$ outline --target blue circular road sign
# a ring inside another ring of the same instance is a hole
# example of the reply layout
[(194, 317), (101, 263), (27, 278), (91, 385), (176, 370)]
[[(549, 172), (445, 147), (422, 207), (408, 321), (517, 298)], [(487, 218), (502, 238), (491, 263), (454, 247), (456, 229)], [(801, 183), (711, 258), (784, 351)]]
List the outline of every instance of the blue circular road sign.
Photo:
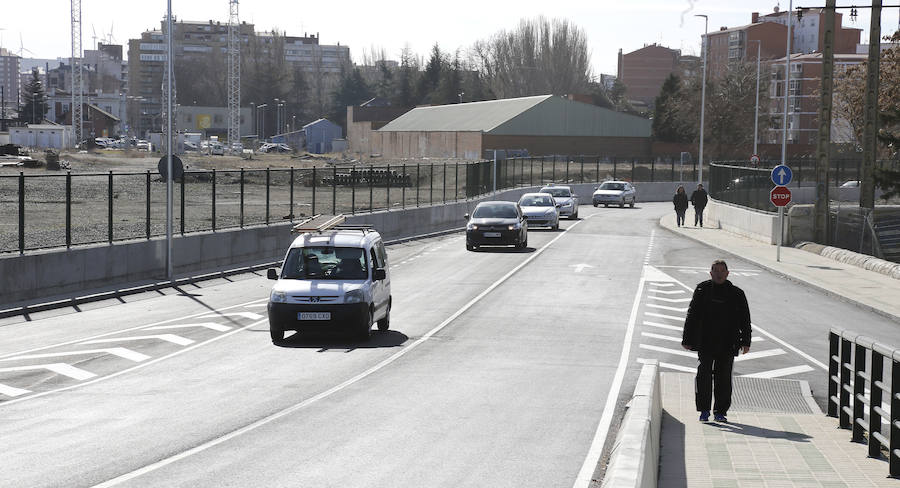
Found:
[(771, 175), (771, 179), (776, 186), (785, 186), (789, 184), (792, 180), (792, 172), (790, 168), (782, 164), (783, 165), (779, 165), (772, 169)]

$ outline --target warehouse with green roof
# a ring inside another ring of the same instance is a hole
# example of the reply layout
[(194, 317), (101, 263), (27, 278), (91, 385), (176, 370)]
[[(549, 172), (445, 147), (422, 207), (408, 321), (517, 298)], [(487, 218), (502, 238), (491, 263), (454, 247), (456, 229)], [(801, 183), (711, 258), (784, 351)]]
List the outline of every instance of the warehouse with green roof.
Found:
[(607, 156), (645, 156), (650, 154), (650, 137), (651, 121), (641, 117), (618, 112), (560, 96), (545, 95), (528, 97), (415, 108), (375, 130), (365, 131), (357, 141), (351, 141), (351, 148), (357, 153), (370, 155), (377, 154), (387, 158), (410, 158), (433, 157), (475, 159), (487, 157), (495, 150), (527, 150), (529, 155), (574, 154), (599, 154)]

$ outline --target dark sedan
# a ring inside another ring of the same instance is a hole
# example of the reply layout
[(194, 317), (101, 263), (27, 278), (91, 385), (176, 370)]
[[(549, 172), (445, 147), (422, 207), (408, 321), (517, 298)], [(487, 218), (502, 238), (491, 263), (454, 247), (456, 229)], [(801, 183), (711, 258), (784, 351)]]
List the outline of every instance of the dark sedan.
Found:
[(527, 248), (527, 225), (526, 218), (518, 204), (514, 202), (498, 201), (479, 202), (471, 216), (467, 213), (465, 217), (468, 221), (466, 229), (466, 249), (472, 252), (481, 246), (490, 245), (511, 245), (521, 249)]

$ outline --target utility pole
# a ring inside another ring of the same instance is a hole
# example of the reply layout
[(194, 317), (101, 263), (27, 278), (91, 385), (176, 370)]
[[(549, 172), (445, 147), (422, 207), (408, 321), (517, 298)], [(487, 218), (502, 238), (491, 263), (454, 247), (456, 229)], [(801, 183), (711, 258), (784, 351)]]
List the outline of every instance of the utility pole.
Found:
[(703, 17), (705, 21), (705, 27), (703, 39), (703, 63), (701, 95), (701, 122), (699, 148), (698, 184), (702, 183), (703, 157), (704, 148), (705, 106), (705, 94), (708, 52), (708, 15), (697, 14), (695, 17)]
[(859, 207), (874, 210), (874, 175), (875, 159), (877, 158), (878, 106), (880, 63), (880, 45), (882, 0), (873, 0), (872, 5), (870, 27), (870, 34), (864, 115), (863, 152), (860, 180), (860, 194)]
[(828, 244), (830, 234), (829, 229), (829, 188), (828, 173), (830, 161), (831, 130), (834, 62), (834, 41), (836, 0), (826, 0), (826, 7), (824, 11), (822, 73), (822, 80), (821, 87), (817, 149), (815, 202), (814, 207), (814, 232), (815, 242), (822, 244)]

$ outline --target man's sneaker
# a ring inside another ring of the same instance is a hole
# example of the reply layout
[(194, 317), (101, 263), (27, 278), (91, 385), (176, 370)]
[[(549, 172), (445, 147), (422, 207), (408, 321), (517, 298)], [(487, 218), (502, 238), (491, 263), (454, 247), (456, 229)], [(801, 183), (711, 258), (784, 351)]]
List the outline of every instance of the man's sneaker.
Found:
[(702, 411), (699, 417), (699, 421), (703, 422), (707, 422), (709, 421), (710, 413), (709, 411)]
[(727, 423), (728, 421), (725, 415), (717, 413), (714, 415), (714, 419), (716, 422), (720, 422)]

